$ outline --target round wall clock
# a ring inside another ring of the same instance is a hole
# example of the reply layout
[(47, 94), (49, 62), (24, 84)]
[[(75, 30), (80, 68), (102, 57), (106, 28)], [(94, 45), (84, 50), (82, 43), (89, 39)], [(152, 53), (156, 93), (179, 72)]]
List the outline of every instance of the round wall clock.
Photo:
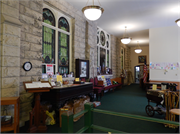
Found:
[(31, 62), (25, 62), (23, 65), (23, 69), (26, 71), (30, 71), (32, 67), (32, 66)]

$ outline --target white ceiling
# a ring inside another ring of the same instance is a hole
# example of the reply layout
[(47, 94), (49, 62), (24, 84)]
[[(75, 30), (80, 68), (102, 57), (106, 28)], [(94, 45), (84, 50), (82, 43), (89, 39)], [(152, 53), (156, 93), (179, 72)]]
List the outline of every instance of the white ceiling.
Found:
[[(96, 21), (98, 26), (100, 27), (109, 33), (116, 36), (121, 38), (122, 37), (125, 30), (125, 26), (127, 26), (127, 32), (130, 37), (132, 37), (132, 40), (130, 44), (127, 45), (132, 46), (137, 46), (137, 41), (139, 41), (139, 45), (149, 45), (149, 29), (154, 28), (161, 27), (174, 26), (176, 25), (175, 20), (177, 20), (180, 16), (180, 0), (98, 0), (94, 0), (94, 5), (96, 5), (100, 6), (100, 4), (103, 9), (104, 7), (104, 12), (101, 17), (101, 18)], [(83, 7), (87, 5), (92, 5), (92, 0), (66, 0), (66, 2), (68, 2), (75, 7), (81, 11)]]

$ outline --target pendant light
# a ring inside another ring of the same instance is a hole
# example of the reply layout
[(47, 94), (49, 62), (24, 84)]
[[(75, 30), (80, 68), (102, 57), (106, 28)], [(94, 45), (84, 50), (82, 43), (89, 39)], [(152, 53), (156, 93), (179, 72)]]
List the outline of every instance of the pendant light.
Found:
[(129, 44), (132, 39), (133, 38), (128, 37), (128, 35), (126, 35), (126, 29), (127, 27), (125, 25), (125, 33), (123, 34), (123, 38), (121, 38), (121, 42), (124, 44)]
[(174, 22), (176, 22), (179, 27), (180, 27), (180, 19), (178, 19)]
[[(91, 21), (95, 21), (95, 20), (99, 19), (104, 11), (104, 9), (102, 7), (94, 5), (94, 0), (93, 1), (93, 5), (85, 6), (82, 10), (82, 11), (87, 19)], [(88, 3), (89, 0), (86, 2)], [(99, 3), (99, 0), (98, 1)]]
[(142, 50), (139, 45), (139, 41), (137, 41), (138, 47), (134, 50), (136, 54), (137, 53), (141, 53), (142, 51)]

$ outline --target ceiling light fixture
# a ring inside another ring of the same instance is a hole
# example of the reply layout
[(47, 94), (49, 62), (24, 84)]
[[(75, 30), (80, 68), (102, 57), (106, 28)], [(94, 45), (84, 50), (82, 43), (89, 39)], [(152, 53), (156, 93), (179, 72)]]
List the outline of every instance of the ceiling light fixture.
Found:
[(136, 54), (137, 53), (141, 53), (142, 51), (142, 50), (139, 45), (139, 41), (137, 41), (138, 46), (139, 47), (134, 50)]
[[(91, 21), (95, 21), (95, 20), (99, 19), (104, 11), (104, 9), (102, 7), (94, 5), (94, 0), (93, 1), (93, 5), (86, 6), (82, 9), (82, 11), (87, 19)], [(87, 5), (87, 4), (89, 0), (88, 0), (86, 4)], [(99, 3), (99, 0), (98, 1)]]
[(124, 44), (129, 44), (132, 39), (133, 38), (128, 37), (128, 35), (126, 35), (126, 29), (127, 27), (125, 25), (125, 33), (123, 34), (123, 38), (121, 38), (121, 42)]
[(174, 22), (176, 22), (179, 27), (180, 27), (180, 19), (178, 19)]

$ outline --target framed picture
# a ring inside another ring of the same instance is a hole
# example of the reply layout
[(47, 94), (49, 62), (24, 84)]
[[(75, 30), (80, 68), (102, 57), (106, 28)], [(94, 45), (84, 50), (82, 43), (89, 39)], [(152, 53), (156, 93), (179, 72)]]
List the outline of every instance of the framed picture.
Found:
[(76, 77), (79, 78), (77, 77), (82, 78), (89, 78), (89, 60), (76, 59)]
[(146, 56), (138, 56), (138, 62), (140, 63), (144, 63), (146, 60)]

